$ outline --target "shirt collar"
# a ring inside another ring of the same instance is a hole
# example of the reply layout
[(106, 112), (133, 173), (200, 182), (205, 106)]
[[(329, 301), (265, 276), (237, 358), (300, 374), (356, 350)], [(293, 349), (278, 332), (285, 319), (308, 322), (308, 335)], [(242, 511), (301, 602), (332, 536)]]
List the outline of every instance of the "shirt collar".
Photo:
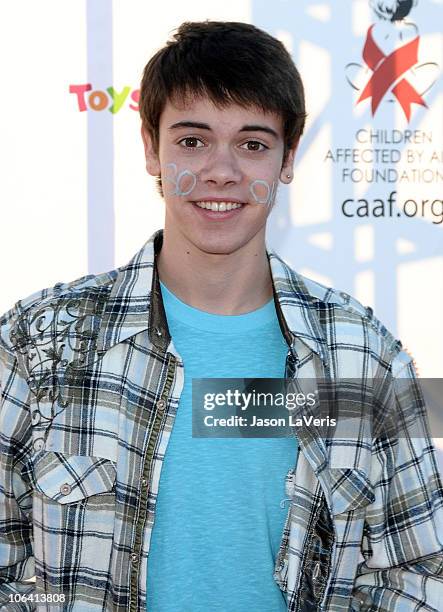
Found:
[[(171, 340), (162, 299), (156, 260), (163, 241), (163, 230), (157, 230), (127, 265), (118, 269), (117, 276), (106, 304), (97, 340), (97, 349), (100, 355), (116, 344), (144, 330), (148, 330), (151, 343), (164, 353), (167, 349)], [(275, 307), (282, 332), (289, 346), (294, 350), (295, 341), (300, 340), (310, 351), (314, 352), (327, 364), (326, 343), (317, 314), (322, 302), (308, 291), (302, 277), (293, 270), (271, 249), (267, 253), (272, 278)]]

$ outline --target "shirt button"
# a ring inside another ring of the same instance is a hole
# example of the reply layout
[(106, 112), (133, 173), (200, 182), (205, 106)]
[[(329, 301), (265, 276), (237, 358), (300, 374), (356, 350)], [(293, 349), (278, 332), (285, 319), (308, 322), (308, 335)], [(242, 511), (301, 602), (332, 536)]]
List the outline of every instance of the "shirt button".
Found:
[(166, 404), (165, 400), (161, 399), (157, 401), (156, 406), (158, 410), (163, 411), (165, 408)]
[(320, 564), (321, 563), (317, 562), (314, 567), (314, 568), (312, 576), (313, 580), (315, 580), (317, 579), (320, 572)]
[(137, 554), (136, 553), (132, 553), (131, 556), (131, 562), (134, 564), (138, 563), (139, 558)]
[(64, 483), (60, 488), (60, 492), (64, 495), (68, 495), (71, 491), (71, 486), (68, 484), (70, 483)]
[(147, 486), (148, 482), (146, 478), (144, 478), (141, 480), (141, 484), (144, 486)]
[(44, 447), (44, 442), (43, 438), (39, 438), (34, 442), (33, 446), (34, 450), (39, 451)]

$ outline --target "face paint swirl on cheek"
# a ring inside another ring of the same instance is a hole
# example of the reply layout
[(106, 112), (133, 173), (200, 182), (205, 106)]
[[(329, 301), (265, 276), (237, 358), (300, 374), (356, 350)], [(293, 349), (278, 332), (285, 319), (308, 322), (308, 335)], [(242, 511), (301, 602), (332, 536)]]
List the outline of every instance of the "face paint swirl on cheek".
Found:
[(249, 190), (255, 202), (259, 204), (263, 204), (269, 207), (273, 204), (277, 187), (277, 182), (273, 181), (270, 186), (267, 181), (260, 179), (256, 179), (251, 182), (249, 186)]
[(171, 194), (183, 197), (189, 195), (195, 187), (197, 182), (197, 176), (191, 171), (187, 169), (178, 172), (177, 164), (173, 163), (166, 164), (166, 172), (163, 178), (174, 186), (174, 190)]

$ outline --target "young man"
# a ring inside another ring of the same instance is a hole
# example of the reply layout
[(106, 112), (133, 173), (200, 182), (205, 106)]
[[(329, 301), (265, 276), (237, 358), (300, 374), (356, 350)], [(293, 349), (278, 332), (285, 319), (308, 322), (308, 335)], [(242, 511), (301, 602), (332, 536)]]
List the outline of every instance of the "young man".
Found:
[[(138, 611), (161, 612), (325, 610), (439, 610), (443, 599), (443, 494), (411, 359), (370, 310), (349, 296), (304, 278), (265, 247), (265, 227), (279, 184), (292, 181), (294, 156), (306, 117), (301, 77), (281, 43), (256, 27), (242, 23), (185, 23), (145, 67), (140, 102), (147, 171), (156, 178), (166, 205), (165, 230), (156, 232), (128, 264), (111, 272), (48, 288), (19, 303), (1, 319), (0, 500), (0, 601), (6, 610)], [(205, 439), (192, 437), (192, 378), (279, 378), (319, 380), (323, 377), (353, 379), (385, 411), (409, 416), (401, 435), (326, 440), (303, 428), (293, 437), (260, 439)], [(29, 593), (34, 599), (20, 604), (20, 594)], [(36, 586), (24, 582), (35, 574)]]

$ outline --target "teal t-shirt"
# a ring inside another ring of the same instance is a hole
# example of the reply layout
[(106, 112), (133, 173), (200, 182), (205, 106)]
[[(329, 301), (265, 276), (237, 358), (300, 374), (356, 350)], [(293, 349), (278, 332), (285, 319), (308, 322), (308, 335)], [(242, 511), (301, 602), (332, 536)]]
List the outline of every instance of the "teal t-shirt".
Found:
[(280, 504), (285, 497), (284, 483), (286, 474), (296, 463), (298, 448), (296, 438), (216, 438), (192, 438), (192, 378), (283, 378), (285, 371), (285, 361), (288, 348), (280, 329), (273, 300), (256, 310), (242, 315), (218, 315), (204, 312), (182, 302), (160, 283), (169, 328), (175, 347), (183, 360), (185, 377), (184, 386), (162, 468), (147, 569), (147, 612), (285, 612), (287, 608), (285, 597), (273, 578), (274, 565), (281, 539), (288, 507)]

